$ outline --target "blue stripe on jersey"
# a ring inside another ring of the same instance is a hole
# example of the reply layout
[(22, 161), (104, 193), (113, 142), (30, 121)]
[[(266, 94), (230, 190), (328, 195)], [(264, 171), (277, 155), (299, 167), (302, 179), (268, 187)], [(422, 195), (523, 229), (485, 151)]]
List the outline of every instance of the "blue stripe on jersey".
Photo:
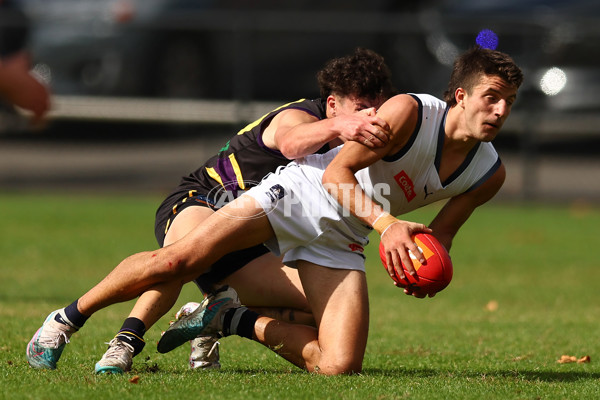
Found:
[(501, 164), (501, 160), (499, 156), (493, 166), (489, 169), (487, 173), (483, 176), (474, 184), (468, 189), (463, 193), (465, 193), (469, 192), (473, 190), (474, 190), (480, 186), (492, 176), (499, 168)]
[(459, 177), (466, 169), (474, 158), (482, 142), (477, 142), (475, 146), (470, 150), (465, 159), (461, 164), (442, 184), (444, 187), (448, 185), (453, 181)]
[(390, 162), (396, 161), (406, 154), (414, 143), (417, 137), (422, 124), (422, 114), (423, 106), (421, 100), (416, 96), (411, 94), (410, 96), (416, 100), (418, 104), (418, 118), (416, 126), (407, 143), (396, 153), (392, 155), (388, 155), (382, 158), (383, 161)]

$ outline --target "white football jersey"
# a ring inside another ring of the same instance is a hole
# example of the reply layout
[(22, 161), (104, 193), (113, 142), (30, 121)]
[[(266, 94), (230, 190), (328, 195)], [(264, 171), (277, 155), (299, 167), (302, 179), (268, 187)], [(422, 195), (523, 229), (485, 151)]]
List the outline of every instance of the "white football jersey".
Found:
[[(288, 266), (295, 266), (296, 260), (305, 260), (331, 268), (365, 270), (363, 249), (369, 242), (368, 236), (372, 229), (353, 215), (329, 193), (322, 184), (323, 171), (342, 147), (338, 147), (324, 154), (311, 155), (291, 163), (264, 178), (261, 184), (245, 193), (253, 198), (262, 206), (276, 235), (265, 244), (276, 254), (285, 254), (283, 260)], [(452, 197), (473, 189), (481, 184), (495, 172), (501, 164), (499, 158), (491, 143), (480, 143), (476, 145), (456, 171), (443, 182), (439, 178), (439, 168), (445, 135), (446, 103), (430, 95), (413, 95), (419, 103), (419, 122), (409, 141), (399, 153), (385, 158), (356, 173), (356, 178), (367, 195), (393, 215), (398, 216), (432, 202)], [(355, 209), (356, 215), (366, 214), (372, 211)]]
[[(397, 154), (389, 156), (358, 172), (356, 176), (365, 193), (380, 204), (385, 201), (389, 202), (389, 212), (393, 215), (400, 215), (439, 200), (450, 198), (476, 188), (492, 175), (500, 167), (500, 159), (492, 144), (480, 142), (472, 149), (458, 169), (442, 182), (439, 176), (439, 169), (445, 136), (445, 122), (447, 111), (446, 102), (429, 95), (413, 95), (419, 102), (419, 120), (416, 129), (406, 146)], [(383, 193), (386, 189), (390, 193)]]
[[(496, 172), (501, 163), (498, 154), (491, 143), (478, 143), (455, 172), (442, 182), (439, 176), (439, 169), (445, 136), (445, 121), (448, 107), (445, 102), (430, 95), (422, 94), (412, 94), (419, 104), (419, 119), (415, 130), (408, 142), (400, 152), (391, 156), (387, 156), (368, 167), (357, 172), (356, 177), (360, 185), (367, 195), (393, 215), (398, 216), (439, 200), (450, 198), (476, 188)], [(339, 147), (323, 155), (309, 156), (297, 163), (315, 167), (313, 172), (322, 171), (331, 160), (339, 151)]]

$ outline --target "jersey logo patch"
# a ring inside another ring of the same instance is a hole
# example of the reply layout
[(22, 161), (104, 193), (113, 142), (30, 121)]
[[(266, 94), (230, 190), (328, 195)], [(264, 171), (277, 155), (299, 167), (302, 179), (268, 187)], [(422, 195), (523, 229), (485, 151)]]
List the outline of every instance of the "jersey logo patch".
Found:
[(405, 171), (401, 171), (401, 172), (394, 176), (394, 178), (397, 183), (403, 191), (408, 202), (409, 202), (416, 197), (416, 193), (414, 189), (414, 185), (412, 181), (406, 173)]
[(285, 191), (284, 189), (281, 185), (277, 184), (273, 186), (272, 186), (266, 194), (268, 195), (273, 203), (276, 202), (281, 199), (285, 196)]
[(426, 184), (424, 187), (425, 196), (424, 199), (427, 199), (428, 196), (434, 194), (434, 192), (428, 192), (428, 189)]
[(360, 245), (355, 243), (351, 243), (350, 245), (349, 243), (349, 247), (352, 252), (356, 252), (357, 251), (361, 253), (365, 252), (364, 251), (364, 248)]

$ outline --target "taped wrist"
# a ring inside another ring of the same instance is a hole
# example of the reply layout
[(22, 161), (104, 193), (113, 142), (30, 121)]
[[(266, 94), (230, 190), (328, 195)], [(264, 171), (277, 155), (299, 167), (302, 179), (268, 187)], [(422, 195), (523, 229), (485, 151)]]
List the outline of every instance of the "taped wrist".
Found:
[(382, 212), (375, 220), (373, 224), (373, 228), (382, 236), (389, 227), (395, 223), (399, 222), (399, 220), (390, 214), (386, 212)]

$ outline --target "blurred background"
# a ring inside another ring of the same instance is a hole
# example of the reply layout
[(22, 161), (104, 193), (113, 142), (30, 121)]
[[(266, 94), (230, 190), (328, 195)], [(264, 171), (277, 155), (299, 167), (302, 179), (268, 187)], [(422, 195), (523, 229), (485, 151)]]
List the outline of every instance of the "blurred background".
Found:
[(328, 59), (348, 54), (359, 46), (371, 48), (384, 56), (393, 73), (395, 85), (402, 92), (430, 93), (442, 97), (454, 57), (476, 43), (509, 53), (525, 72), (525, 81), (512, 114), (495, 143), (507, 167), (508, 179), (498, 198), (506, 200), (598, 204), (600, 198), (600, 3), (596, 0), (465, 0), (459, 1), (331, 0), (12, 0), (12, 5), (22, 10), (25, 20), (0, 15), (0, 24), (28, 24), (27, 46), (35, 73), (51, 87), (53, 105), (44, 125), (33, 128), (24, 114), (7, 105), (0, 107), (0, 191), (168, 193), (187, 174), (216, 152), (239, 128), (280, 104), (301, 98), (315, 98), (319, 95), (315, 75)]

